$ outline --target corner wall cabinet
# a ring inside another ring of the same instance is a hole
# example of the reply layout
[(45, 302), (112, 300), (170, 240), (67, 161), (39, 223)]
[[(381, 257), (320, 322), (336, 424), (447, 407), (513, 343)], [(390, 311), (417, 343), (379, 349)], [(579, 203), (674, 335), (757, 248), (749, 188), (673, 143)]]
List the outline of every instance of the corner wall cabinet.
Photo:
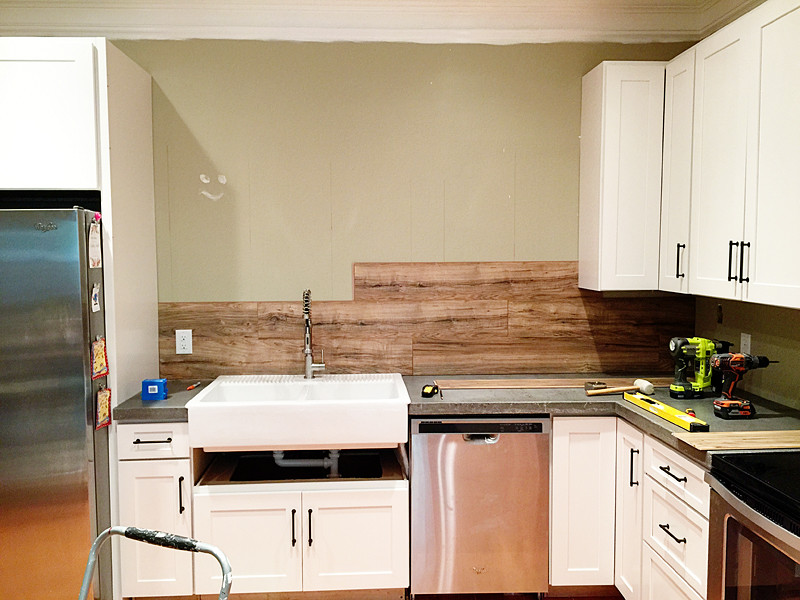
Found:
[(616, 417), (560, 417), (553, 419), (552, 437), (551, 500), (551, 551), (550, 582), (552, 586), (612, 585), (614, 581), (614, 545)]
[(653, 290), (658, 288), (662, 144), (665, 62), (603, 62), (583, 77), (582, 88), (580, 159), (579, 272), (579, 287), (596, 290)]
[(662, 175), (659, 290), (686, 294), (689, 290), (689, 280), (687, 273), (691, 248), (689, 242), (690, 229), (692, 154), (692, 139), (694, 104), (695, 49), (691, 48), (671, 61), (666, 66), (664, 120), (663, 161)]

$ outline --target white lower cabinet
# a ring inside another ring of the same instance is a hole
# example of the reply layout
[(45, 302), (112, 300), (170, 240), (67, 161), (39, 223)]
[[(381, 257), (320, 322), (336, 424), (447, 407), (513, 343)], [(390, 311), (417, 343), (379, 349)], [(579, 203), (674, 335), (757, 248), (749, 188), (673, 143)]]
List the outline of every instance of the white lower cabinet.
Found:
[[(125, 460), (118, 463), (119, 483), (119, 521), (122, 525), (154, 529), (188, 537), (192, 535), (191, 482), (190, 462), (188, 458), (163, 460)], [(122, 538), (120, 542), (121, 588), (123, 597), (192, 595), (192, 553), (158, 547)]]
[[(303, 489), (297, 483), (209, 485), (195, 487), (195, 538), (219, 546), (229, 558), (234, 570), (234, 593), (245, 593), (397, 588), (409, 586), (408, 481), (397, 481), (385, 486), (356, 485), (351, 482), (320, 482)], [(220, 571), (215, 559), (199, 554), (195, 562), (195, 594), (217, 594), (220, 587)]]
[(708, 503), (709, 487), (703, 480), (703, 469), (671, 448), (642, 432), (622, 419), (617, 421), (616, 485), (616, 529), (614, 573), (614, 584), (626, 600), (676, 600), (681, 599), (702, 600), (706, 595), (708, 547)]
[(642, 592), (641, 599), (646, 600), (702, 600), (702, 597), (695, 592), (653, 549), (643, 542), (642, 547)]
[(561, 417), (553, 419), (552, 436), (551, 499), (551, 548), (550, 583), (555, 586), (612, 585), (614, 580), (615, 490), (616, 417)]
[(644, 523), (643, 538), (651, 548), (655, 551), (698, 593), (705, 594), (707, 575), (708, 537), (708, 520), (674, 495), (648, 477), (645, 482), (644, 501)]
[[(225, 553), (234, 569), (235, 585), (231, 590), (237, 593), (282, 591), (301, 591), (302, 582), (301, 492), (238, 491), (231, 493), (216, 493), (211, 489), (209, 493), (195, 492), (194, 499), (195, 521), (194, 535), (196, 539), (216, 545)], [(221, 570), (217, 561), (211, 556), (197, 555), (195, 559), (195, 594), (218, 594), (221, 584)]]
[(642, 532), (644, 457), (643, 449), (644, 439), (643, 433), (623, 420), (618, 418), (616, 440), (617, 447), (616, 458), (616, 502), (614, 584), (626, 600), (639, 600), (640, 596)]

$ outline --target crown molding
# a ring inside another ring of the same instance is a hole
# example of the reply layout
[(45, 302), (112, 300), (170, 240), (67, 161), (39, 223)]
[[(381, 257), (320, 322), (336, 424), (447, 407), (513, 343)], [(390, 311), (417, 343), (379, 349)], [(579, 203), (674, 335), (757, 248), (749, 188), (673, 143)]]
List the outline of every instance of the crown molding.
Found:
[(219, 39), (321, 41), (371, 41), (437, 43), (474, 43), (497, 44), (571, 42), (612, 42), (635, 43), (686, 41), (698, 40), (764, 0), (484, 0), (479, 3), (469, 0), (160, 0), (0, 0), (0, 35), (63, 36), (100, 36), (116, 39)]

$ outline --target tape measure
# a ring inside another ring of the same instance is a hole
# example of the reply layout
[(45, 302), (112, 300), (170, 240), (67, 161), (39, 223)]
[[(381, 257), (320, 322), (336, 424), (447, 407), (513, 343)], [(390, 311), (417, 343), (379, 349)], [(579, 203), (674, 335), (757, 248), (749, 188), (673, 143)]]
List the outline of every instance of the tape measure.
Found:
[(660, 417), (690, 432), (705, 432), (709, 431), (709, 425), (705, 422), (693, 416), (668, 405), (662, 403), (650, 397), (640, 393), (631, 393), (625, 392), (623, 395), (624, 399), (655, 415)]

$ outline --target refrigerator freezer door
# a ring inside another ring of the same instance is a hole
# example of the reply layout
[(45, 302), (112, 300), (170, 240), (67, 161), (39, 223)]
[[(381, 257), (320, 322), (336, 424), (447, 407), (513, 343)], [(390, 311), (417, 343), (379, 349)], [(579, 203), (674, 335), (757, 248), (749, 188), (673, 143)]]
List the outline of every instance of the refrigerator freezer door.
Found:
[(92, 382), (88, 374), (90, 324), (85, 253), (84, 210), (0, 211), (0, 482), (0, 547), (9, 551), (3, 553), (3, 569), (11, 576), (0, 578), (0, 598), (74, 598), (80, 589), (81, 579), (95, 523), (93, 479), (94, 462)]

